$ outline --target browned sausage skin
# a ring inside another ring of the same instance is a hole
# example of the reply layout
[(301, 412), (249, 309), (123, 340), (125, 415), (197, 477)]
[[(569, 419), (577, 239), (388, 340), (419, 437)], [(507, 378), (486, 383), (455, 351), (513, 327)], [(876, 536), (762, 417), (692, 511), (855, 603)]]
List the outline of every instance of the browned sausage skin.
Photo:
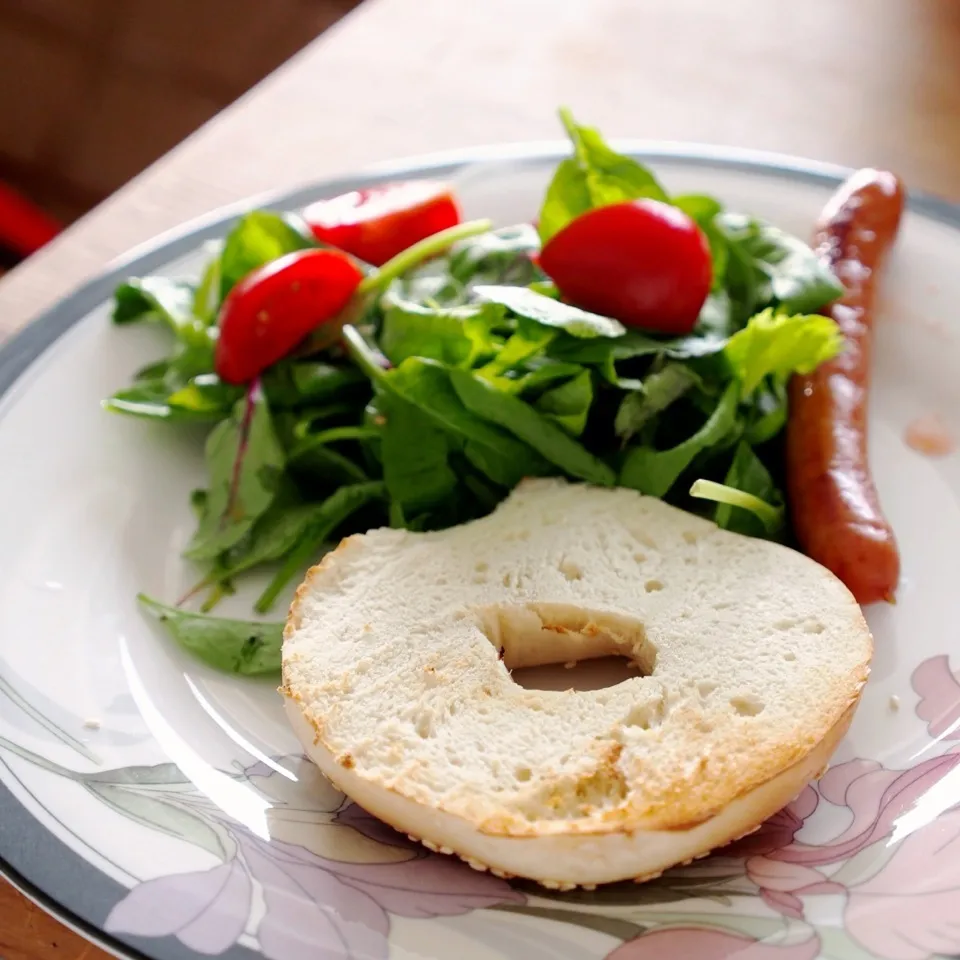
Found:
[(838, 324), (846, 340), (843, 352), (808, 376), (794, 376), (789, 387), (790, 412), (786, 436), (788, 501), (795, 532), (802, 550), (840, 577), (861, 604), (893, 599), (900, 575), (900, 559), (894, 534), (883, 514), (869, 469), (866, 420), (870, 367), (872, 314), (878, 271), (897, 234), (904, 203), (904, 190), (898, 178), (889, 172), (863, 168), (845, 181), (823, 211), (814, 236), (814, 250), (846, 286), (846, 294), (826, 311)]

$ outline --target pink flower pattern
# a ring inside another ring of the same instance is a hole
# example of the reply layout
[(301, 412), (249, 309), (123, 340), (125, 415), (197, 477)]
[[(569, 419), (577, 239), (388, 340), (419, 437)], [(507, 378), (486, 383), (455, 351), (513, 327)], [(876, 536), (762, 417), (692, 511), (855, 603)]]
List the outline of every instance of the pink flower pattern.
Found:
[[(914, 811), (925, 796), (960, 765), (960, 701), (960, 679), (951, 672), (946, 655), (927, 660), (916, 669), (911, 680), (919, 699), (916, 711), (935, 743), (951, 744), (944, 753), (928, 757), (907, 770), (890, 770), (875, 761), (854, 759), (831, 768), (815, 788), (811, 787), (754, 833), (720, 852), (723, 856), (743, 859), (745, 873), (767, 905), (788, 921), (805, 921), (804, 895), (830, 894), (842, 897), (845, 932), (860, 948), (883, 960), (921, 960), (960, 953), (960, 803), (926, 821), (919, 817), (908, 828), (904, 815)], [(672, 926), (651, 930), (615, 949), (606, 960), (663, 960), (693, 957), (714, 960), (812, 960), (820, 954), (820, 941), (811, 929), (810, 939), (787, 945), (736, 934), (716, 926)], [(814, 844), (798, 839), (806, 822), (824, 802), (848, 810), (852, 817), (847, 827), (826, 843)], [(873, 845), (893, 846), (893, 852), (877, 858), (880, 867), (870, 876), (844, 884), (831, 879), (837, 867)]]
[(629, 941), (608, 955), (607, 960), (691, 960), (777, 960), (816, 960), (820, 952), (820, 940), (815, 936), (793, 945), (780, 945), (768, 943), (711, 927), (679, 927), (656, 930)]

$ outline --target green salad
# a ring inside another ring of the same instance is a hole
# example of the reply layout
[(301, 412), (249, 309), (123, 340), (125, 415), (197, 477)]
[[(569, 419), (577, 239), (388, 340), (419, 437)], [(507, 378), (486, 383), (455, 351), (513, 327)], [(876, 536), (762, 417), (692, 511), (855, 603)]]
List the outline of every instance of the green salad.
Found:
[(556, 475), (596, 485), (629, 487), (714, 519), (721, 527), (752, 536), (790, 539), (783, 512), (781, 435), (787, 419), (786, 381), (836, 355), (843, 343), (834, 321), (815, 312), (840, 297), (844, 288), (802, 240), (706, 195), (671, 196), (648, 167), (613, 150), (596, 132), (561, 112), (574, 149), (558, 166), (534, 221), (497, 229), (486, 222), (462, 222), (449, 184), (392, 184), (318, 204), (296, 215), (257, 210), (236, 221), (197, 281), (147, 277), (130, 279), (115, 291), (114, 323), (157, 322), (169, 328), (170, 351), (103, 402), (109, 411), (176, 424), (206, 423), (206, 486), (189, 494), (197, 524), (184, 556), (197, 567), (196, 585), (182, 604), (140, 599), (183, 646), (216, 668), (244, 674), (277, 673), (280, 662), (280, 623), (223, 619), (210, 613), (252, 570), (268, 567), (273, 577), (253, 605), (257, 615), (269, 615), (309, 564), (345, 535), (384, 525), (420, 531), (444, 528), (488, 514), (524, 477)]

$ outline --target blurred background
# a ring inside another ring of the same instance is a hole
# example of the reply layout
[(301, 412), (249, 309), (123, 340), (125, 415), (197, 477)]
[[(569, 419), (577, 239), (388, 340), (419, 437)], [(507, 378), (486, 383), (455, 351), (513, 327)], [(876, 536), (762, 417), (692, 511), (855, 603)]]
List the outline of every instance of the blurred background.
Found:
[(145, 168), (356, 6), (360, 0), (93, 0), (0, 0), (0, 272), (58, 226), (72, 222)]

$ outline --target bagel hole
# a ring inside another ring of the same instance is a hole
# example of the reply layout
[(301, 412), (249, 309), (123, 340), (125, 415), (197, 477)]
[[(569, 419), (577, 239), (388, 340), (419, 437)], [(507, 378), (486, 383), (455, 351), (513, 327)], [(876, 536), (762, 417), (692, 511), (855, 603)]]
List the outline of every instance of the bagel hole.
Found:
[(652, 593), (661, 591), (664, 585), (660, 580), (654, 579), (650, 579), (644, 584), (644, 588), (647, 593)]
[(640, 622), (619, 614), (586, 610), (567, 604), (540, 603), (525, 605), (495, 605), (474, 610), (479, 626), (516, 684), (527, 689), (555, 691), (572, 690), (586, 691), (607, 688), (640, 676), (649, 676), (655, 669), (657, 652)]
[(796, 654), (792, 651), (786, 651), (783, 655), (783, 659), (788, 662), (794, 662), (797, 658)]
[(514, 776), (517, 781), (522, 783), (530, 781), (532, 777), (532, 771), (529, 767), (521, 766), (514, 771)]
[(593, 691), (609, 688), (640, 675), (636, 664), (625, 656), (608, 656), (566, 664), (549, 664), (515, 669), (511, 675), (514, 682), (526, 690), (561, 691), (571, 690), (580, 691)]
[(568, 559), (563, 559), (559, 565), (559, 571), (567, 580), (572, 582), (581, 580), (583, 576), (583, 572), (579, 565)]

